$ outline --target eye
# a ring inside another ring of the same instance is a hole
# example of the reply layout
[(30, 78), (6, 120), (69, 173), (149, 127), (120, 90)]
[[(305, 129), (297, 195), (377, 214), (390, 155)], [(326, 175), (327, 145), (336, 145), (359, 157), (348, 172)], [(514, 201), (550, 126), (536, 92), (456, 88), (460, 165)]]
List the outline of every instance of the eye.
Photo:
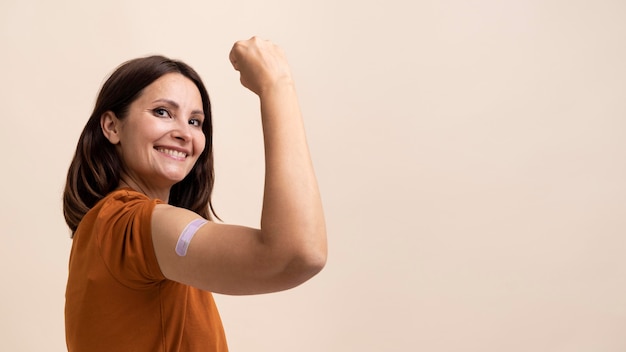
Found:
[(202, 126), (202, 122), (201, 120), (196, 118), (193, 118), (189, 120), (189, 124), (194, 126), (198, 127)]
[(171, 115), (167, 109), (163, 108), (157, 108), (153, 110), (154, 115), (158, 117), (171, 117)]

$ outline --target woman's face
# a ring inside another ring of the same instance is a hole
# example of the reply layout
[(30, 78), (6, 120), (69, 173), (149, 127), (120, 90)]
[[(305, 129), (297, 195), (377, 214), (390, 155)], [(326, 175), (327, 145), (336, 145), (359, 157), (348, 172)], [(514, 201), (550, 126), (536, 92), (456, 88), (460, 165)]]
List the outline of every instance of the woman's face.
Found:
[(127, 177), (145, 191), (168, 192), (172, 185), (182, 180), (192, 169), (205, 146), (205, 136), (202, 130), (202, 124), (205, 118), (201, 96), (197, 87), (189, 78), (177, 73), (170, 73), (161, 77), (145, 88), (140, 96), (130, 105), (126, 119), (117, 120), (117, 135), (120, 141), (115, 145), (125, 167), (123, 178)]

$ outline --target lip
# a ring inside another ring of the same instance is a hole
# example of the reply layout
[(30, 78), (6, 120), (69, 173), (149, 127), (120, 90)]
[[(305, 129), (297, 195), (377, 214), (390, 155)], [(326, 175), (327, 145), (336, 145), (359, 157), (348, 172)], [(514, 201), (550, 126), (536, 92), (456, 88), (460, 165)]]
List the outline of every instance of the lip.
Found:
[[(173, 146), (155, 146), (154, 149), (158, 152), (172, 158), (179, 160), (185, 160), (189, 155), (190, 157), (191, 153), (192, 152), (187, 149), (179, 147)], [(171, 154), (166, 151), (168, 150), (180, 153), (184, 153), (184, 156), (176, 155)]]

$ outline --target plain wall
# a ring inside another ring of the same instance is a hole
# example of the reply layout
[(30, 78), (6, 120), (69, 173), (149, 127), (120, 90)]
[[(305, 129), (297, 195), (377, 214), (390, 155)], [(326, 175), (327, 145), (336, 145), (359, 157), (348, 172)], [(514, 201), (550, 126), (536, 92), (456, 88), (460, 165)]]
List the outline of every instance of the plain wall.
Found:
[(71, 241), (61, 213), (61, 197), (66, 171), (101, 84), (114, 67), (131, 58), (157, 53), (187, 61), (202, 74), (214, 104), (216, 170), (217, 176), (214, 203), (224, 222), (256, 226), (259, 220), (263, 180), (262, 143), (257, 99), (242, 87), (227, 58), (232, 42), (257, 35), (280, 44), (287, 52), (295, 76), (326, 212), (331, 253), (325, 271), (300, 287), (283, 293), (244, 297), (216, 296), (232, 351), (626, 351), (626, 35), (626, 2), (620, 0), (574, 1), (539, 0), (349, 1), (156, 1), (2, 0), (0, 7), (0, 137), (2, 160), (0, 271), (3, 281), (0, 291), (0, 351), (64, 351), (63, 309), (68, 256)]

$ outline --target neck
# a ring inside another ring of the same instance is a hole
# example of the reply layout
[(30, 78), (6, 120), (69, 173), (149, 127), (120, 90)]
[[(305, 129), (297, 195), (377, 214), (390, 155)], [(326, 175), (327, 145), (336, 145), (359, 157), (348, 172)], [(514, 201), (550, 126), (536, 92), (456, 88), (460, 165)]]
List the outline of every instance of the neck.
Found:
[(118, 188), (123, 188), (127, 187), (144, 194), (152, 199), (159, 199), (167, 203), (169, 200), (169, 189), (165, 190), (159, 190), (144, 186), (127, 175), (123, 174), (120, 179), (119, 183)]

